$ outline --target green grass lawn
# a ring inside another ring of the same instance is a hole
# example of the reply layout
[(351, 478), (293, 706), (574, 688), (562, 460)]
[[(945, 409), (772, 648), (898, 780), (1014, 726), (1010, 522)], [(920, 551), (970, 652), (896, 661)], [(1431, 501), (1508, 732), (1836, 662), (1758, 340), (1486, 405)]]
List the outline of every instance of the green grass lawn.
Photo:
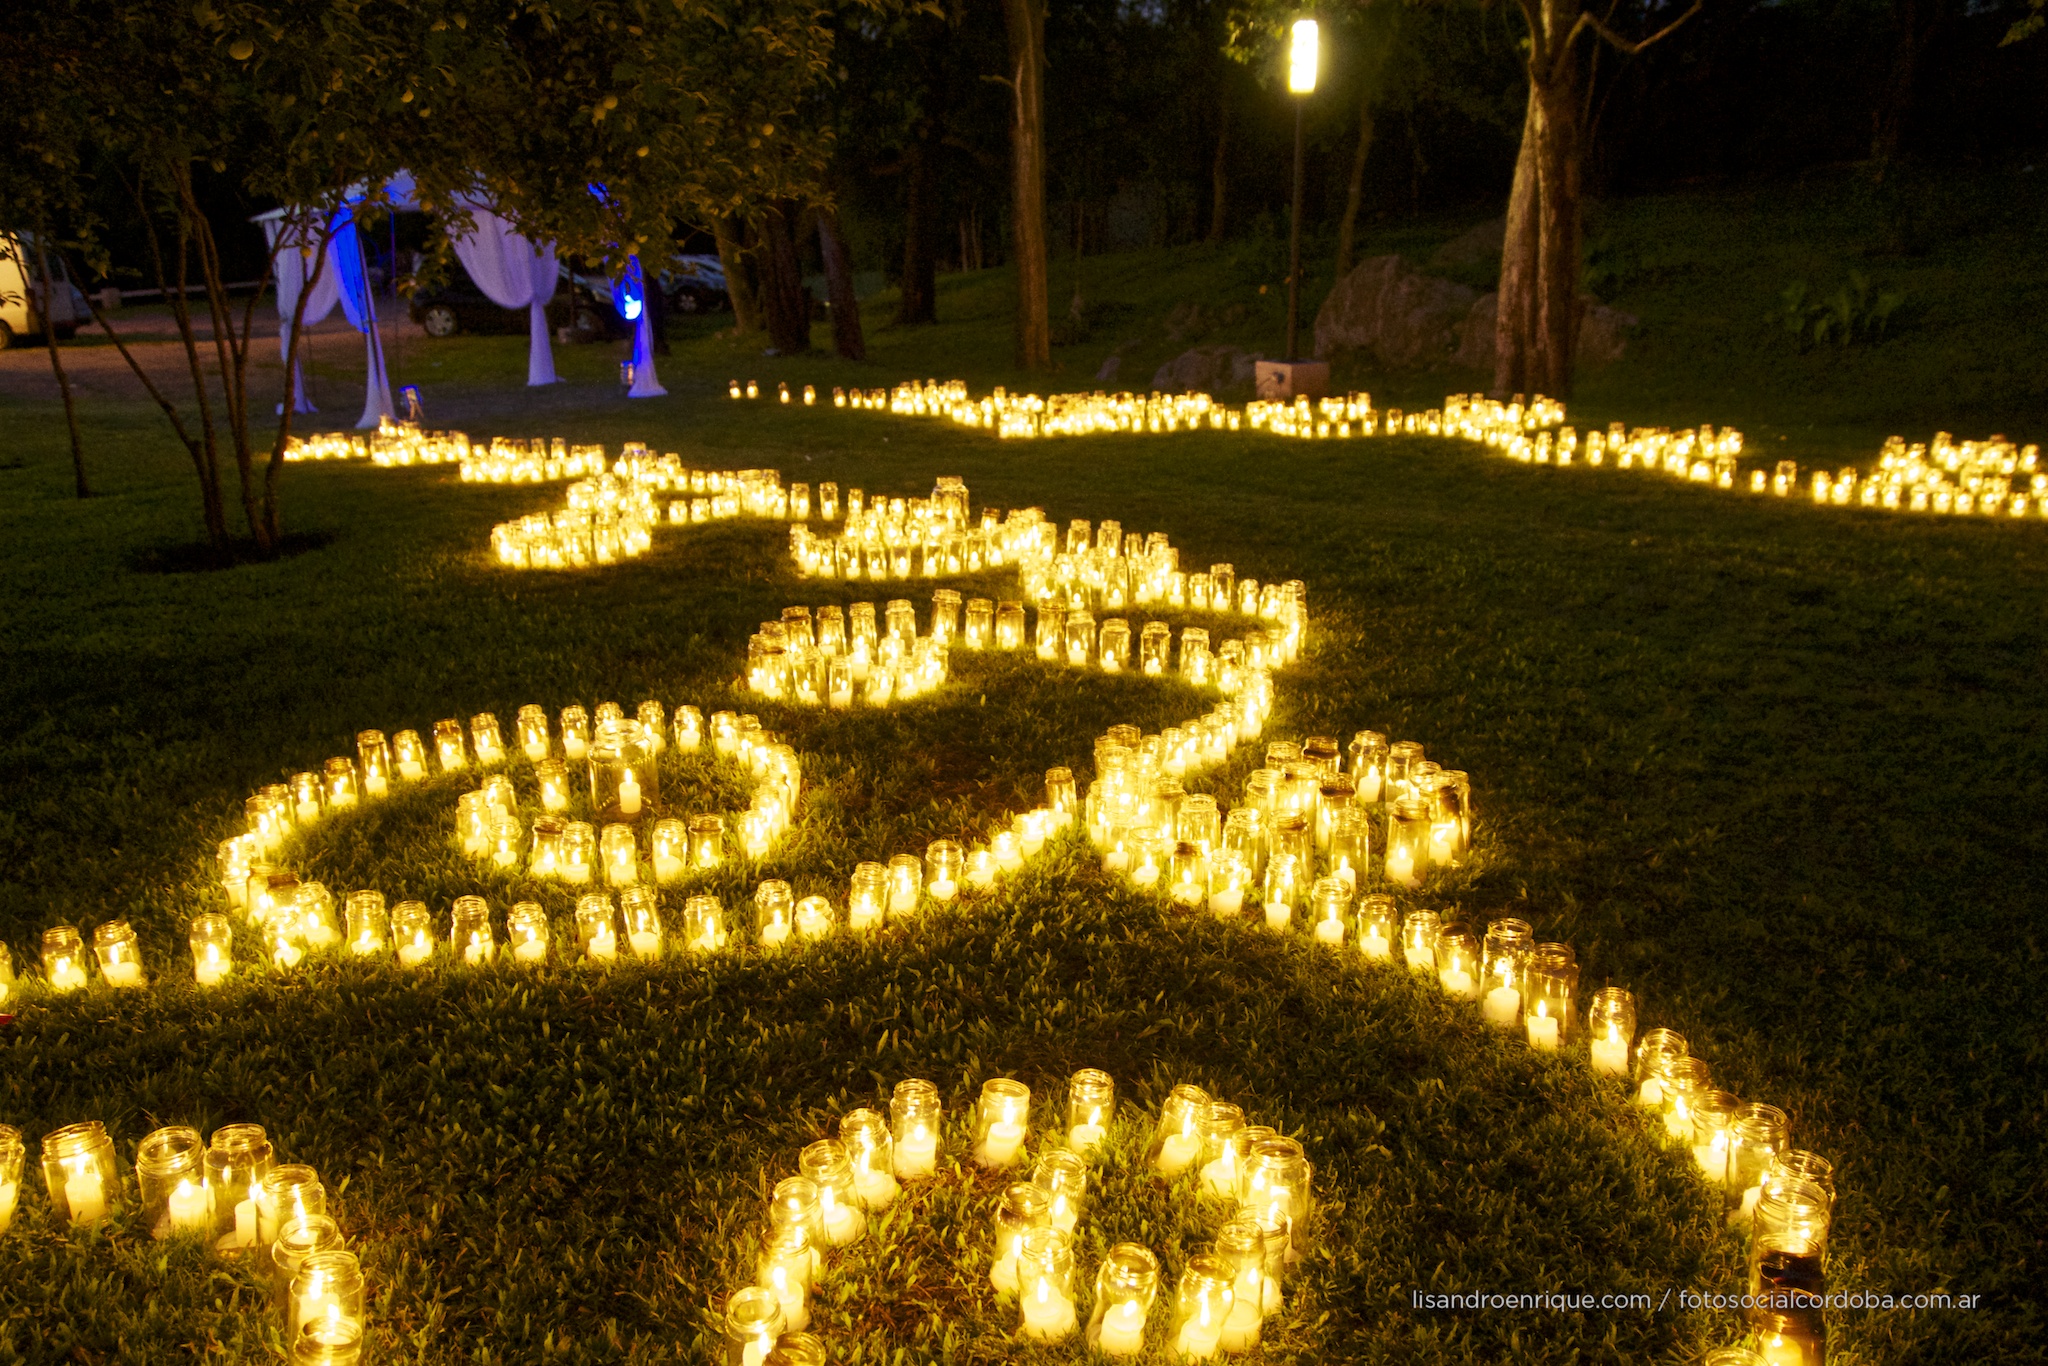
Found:
[[(12, 402), (0, 496), (4, 736), (0, 741), (0, 934), (23, 963), (47, 925), (129, 918), (160, 981), (146, 996), (29, 1000), (1, 1035), (0, 1118), (28, 1136), (94, 1117), (131, 1145), (159, 1123), (263, 1122), (284, 1155), (319, 1167), (372, 1276), (379, 1361), (712, 1361), (716, 1304), (747, 1279), (767, 1189), (835, 1119), (911, 1075), (938, 1082), (957, 1121), (983, 1078), (1015, 1074), (1048, 1099), (1083, 1065), (1111, 1071), (1126, 1102), (1081, 1239), (1082, 1280), (1110, 1241), (1147, 1242), (1173, 1275), (1215, 1230), (1215, 1212), (1137, 1171), (1149, 1116), (1172, 1083), (1194, 1081), (1301, 1138), (1317, 1168), (1319, 1238), (1263, 1348), (1277, 1361), (1684, 1361), (1740, 1332), (1733, 1314), (1682, 1311), (1424, 1313), (1409, 1308), (1415, 1290), (1620, 1293), (1739, 1289), (1742, 1248), (1691, 1171), (1577, 1063), (1540, 1060), (1398, 972), (1344, 966), (1302, 939), (1171, 916), (1060, 846), (990, 901), (866, 941), (613, 970), (366, 970), (333, 962), (200, 995), (180, 968), (188, 916), (217, 906), (209, 860), (251, 788), (349, 750), (354, 732), (570, 701), (728, 705), (748, 634), (786, 605), (890, 597), (794, 578), (780, 525), (660, 531), (650, 556), (599, 571), (512, 574), (487, 558), (490, 524), (553, 503), (555, 489), (461, 486), (450, 471), (293, 467), (287, 517), (332, 542), (283, 562), (206, 575), (138, 573), (135, 558), (195, 530), (190, 473), (146, 411), (102, 405), (87, 426), (105, 497), (69, 500), (60, 423), (48, 407)], [(461, 340), (420, 364), (434, 420), (488, 433), (645, 440), (695, 463), (916, 495), (957, 473), (981, 504), (1167, 531), (1189, 561), (1308, 581), (1313, 647), (1284, 681), (1269, 736), (1384, 729), (1473, 774), (1481, 834), (1472, 865), (1412, 900), (1477, 922), (1513, 914), (1576, 946), (1585, 988), (1621, 983), (1713, 1063), (1718, 1084), (1791, 1111), (1796, 1142), (1837, 1162), (1834, 1287), (1980, 1295), (1977, 1310), (1844, 1312), (1832, 1319), (1836, 1362), (2041, 1360), (2042, 944), (2039, 940), (2047, 546), (2037, 525), (1954, 524), (1705, 495), (1654, 477), (1520, 467), (1448, 441), (1291, 445), (1223, 434), (1007, 444), (928, 422), (728, 403), (729, 374), (876, 384), (911, 372), (1004, 379), (997, 286), (956, 280), (941, 329), (877, 331), (872, 365), (750, 359), (713, 336), (680, 339), (663, 402), (618, 401), (603, 348), (562, 352), (571, 385), (524, 393), (521, 339)], [(810, 823), (766, 862), (719, 878), (730, 911), (761, 875), (840, 895), (853, 862), (972, 830), (1034, 796), (1047, 765), (1089, 766), (1091, 737), (1120, 720), (1155, 729), (1199, 710), (1188, 688), (965, 656), (942, 693), (890, 712), (830, 716), (752, 705), (806, 755)], [(52, 1227), (36, 1176), (0, 1249), (0, 1361), (260, 1361), (274, 1352), (267, 1287), (118, 1221), (90, 1238)], [(838, 1361), (1076, 1360), (1080, 1349), (1025, 1350), (985, 1281), (995, 1178), (951, 1169), (829, 1274), (818, 1318)], [(301, 858), (331, 884), (448, 900), (478, 888), (501, 917), (518, 881), (477, 875), (446, 849), (453, 782), (339, 823)], [(1234, 797), (1253, 758), (1244, 750), (1203, 784)], [(1749, 400), (1762, 412), (1798, 383), (1782, 376)], [(1929, 390), (1911, 416), (1946, 426)]]

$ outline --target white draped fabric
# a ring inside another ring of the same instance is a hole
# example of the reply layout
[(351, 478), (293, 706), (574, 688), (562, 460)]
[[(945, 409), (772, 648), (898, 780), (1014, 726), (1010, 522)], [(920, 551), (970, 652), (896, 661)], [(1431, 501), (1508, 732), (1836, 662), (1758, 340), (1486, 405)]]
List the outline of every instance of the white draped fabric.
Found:
[(529, 309), (529, 387), (559, 383), (553, 363), (546, 308), (557, 287), (559, 273), (556, 254), (551, 243), (535, 244), (517, 232), (510, 222), (483, 206), (468, 205), (474, 228), (467, 234), (449, 234), (457, 257), (482, 292), (501, 307)]
[(636, 253), (629, 258), (628, 280), (630, 288), (638, 293), (640, 304), (635, 327), (632, 362), (634, 379), (627, 396), (631, 398), (647, 398), (665, 396), (668, 392), (659, 382), (655, 364), (651, 306), (647, 302), (646, 289), (640, 259)]
[(279, 327), (280, 359), (293, 367), (288, 377), (294, 413), (318, 412), (305, 391), (301, 362), (291, 355), (291, 327), (296, 305), (310, 275), (313, 290), (306, 303), (305, 323), (312, 323), (330, 315), (340, 298), (340, 283), (330, 260), (314, 260), (320, 234), (310, 214), (291, 218), (265, 216), (261, 222), (274, 257)]
[[(395, 413), (372, 293), (364, 266), (360, 241), (350, 208), (344, 206), (331, 217), (329, 237), (316, 270), (307, 270), (308, 259), (320, 236), (311, 213), (263, 219), (266, 235), (276, 252), (281, 353), (289, 353), (292, 319), (309, 277), (312, 283), (301, 318), (302, 328), (322, 322), (339, 302), (350, 325), (364, 335), (366, 348), (366, 404), (356, 427), (370, 429)], [(305, 393), (300, 367), (295, 364), (289, 380), (294, 412), (316, 412)]]

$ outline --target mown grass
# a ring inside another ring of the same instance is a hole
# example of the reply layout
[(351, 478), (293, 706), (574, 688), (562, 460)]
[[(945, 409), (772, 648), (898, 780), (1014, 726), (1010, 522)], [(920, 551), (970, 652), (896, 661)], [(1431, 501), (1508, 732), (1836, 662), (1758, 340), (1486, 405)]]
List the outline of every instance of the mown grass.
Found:
[[(5, 802), (0, 807), (0, 934), (26, 959), (46, 924), (129, 917), (162, 980), (147, 996), (29, 1004), (6, 1031), (0, 1119), (29, 1133), (98, 1116), (129, 1145), (154, 1124), (255, 1119), (327, 1176), (374, 1276), (383, 1355), (414, 1361), (706, 1360), (708, 1308), (744, 1278), (745, 1228), (802, 1143), (906, 1074), (939, 1081), (956, 1113), (983, 1077), (1011, 1072), (1048, 1098), (1075, 1066), (1105, 1065), (1137, 1106), (1190, 1079), (1301, 1135), (1317, 1165), (1325, 1232), (1265, 1350), (1273, 1360), (1682, 1360), (1738, 1331), (1724, 1314), (1414, 1313), (1411, 1290), (1732, 1289), (1740, 1257), (1683, 1167), (1575, 1066), (1539, 1062), (1397, 974), (1345, 969), (1303, 942), (1168, 916), (1060, 851), (978, 911), (939, 914), (883, 941), (611, 971), (376, 973), (337, 964), (204, 997), (176, 983), (186, 917), (211, 903), (205, 861), (251, 787), (348, 749), (352, 733), (540, 702), (723, 701), (748, 634), (783, 605), (856, 596), (788, 576), (775, 527), (662, 533), (647, 559), (591, 573), (508, 575), (483, 553), (489, 524), (549, 502), (552, 491), (459, 486), (447, 472), (294, 467), (288, 481), (292, 525), (336, 539), (296, 559), (219, 574), (138, 574), (137, 550), (191, 537), (189, 475), (144, 413), (101, 409), (88, 432), (111, 496), (71, 502), (51, 411), (14, 404), (4, 504)], [(1167, 530), (1191, 560), (1309, 582), (1314, 647), (1284, 687), (1275, 735), (1385, 728), (1474, 773), (1483, 839), (1473, 867), (1421, 899), (1476, 920), (1516, 913), (1577, 946), (1586, 984), (1634, 987), (1649, 1022), (1683, 1030), (1733, 1091), (1790, 1109), (1797, 1139), (1839, 1163), (1834, 1284), (1865, 1291), (1978, 1293), (1977, 1311), (1845, 1312), (1833, 1320), (1837, 1361), (2039, 1360), (2043, 1023), (2030, 992), (2041, 971), (2043, 543), (2035, 526), (1955, 525), (1711, 497), (1653, 478), (1517, 467), (1447, 442), (1293, 447), (1219, 435), (1006, 445), (931, 424), (726, 403), (727, 342), (686, 342), (665, 370), (671, 400), (617, 403), (596, 353), (566, 353), (585, 381), (533, 396), (511, 387), (521, 343), (480, 338), (448, 346), (433, 415), (476, 431), (648, 440), (691, 461), (912, 493), (959, 473), (977, 501)], [(1109, 722), (1178, 720), (1193, 700), (1177, 688), (974, 660), (939, 697), (879, 716), (770, 715), (809, 757), (820, 823), (774, 866), (836, 889), (855, 857), (917, 846), (1022, 798), (1048, 763), (1087, 764), (1089, 739)], [(49, 1229), (35, 1179), (0, 1251), (0, 1359), (260, 1360), (268, 1321), (252, 1285), (188, 1249)], [(873, 1362), (1025, 1356), (984, 1286), (988, 1179), (951, 1174), (832, 1284), (835, 1350)], [(445, 902), (467, 875), (440, 845), (451, 796), (391, 808), (381, 854), (341, 830), (309, 860), (344, 877)], [(1177, 1266), (1214, 1217), (1131, 1174), (1143, 1118), (1125, 1115), (1086, 1245), (1135, 1235)], [(964, 348), (942, 340), (854, 371), (824, 363), (748, 364), (762, 378), (957, 372)]]

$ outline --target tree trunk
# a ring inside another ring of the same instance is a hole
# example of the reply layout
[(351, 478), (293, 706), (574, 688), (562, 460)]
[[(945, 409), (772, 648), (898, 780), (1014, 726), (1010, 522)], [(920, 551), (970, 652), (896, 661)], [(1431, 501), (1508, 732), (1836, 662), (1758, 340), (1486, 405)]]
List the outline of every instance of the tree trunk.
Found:
[(932, 151), (921, 129), (905, 149), (906, 208), (904, 254), (897, 323), (908, 325), (935, 322), (937, 206), (938, 191), (932, 160)]
[[(333, 235), (331, 227), (324, 226), (317, 237), (312, 271), (301, 273), (301, 283), (292, 314), (284, 359), (285, 393), (265, 475), (264, 506), (265, 521), (275, 544), (282, 544), (281, 511), (281, 490), (286, 448), (290, 440), (296, 412), (300, 349), (304, 334), (304, 317), (308, 302), (326, 264), (329, 244)], [(268, 277), (276, 278), (274, 259), (265, 272)], [(305, 232), (302, 219), (298, 240), (302, 242)], [(284, 245), (279, 250), (293, 250), (301, 248)], [(245, 332), (244, 349), (246, 354), (247, 337)], [(286, 241), (281, 231), (280, 242)]]
[(1539, 92), (1543, 112), (1538, 137), (1539, 273), (1537, 328), (1538, 354), (1529, 367), (1529, 383), (1556, 399), (1568, 398), (1572, 389), (1574, 352), (1579, 310), (1580, 148), (1578, 138), (1579, 99), (1576, 64), (1567, 56), (1555, 66), (1552, 78)]
[(1026, 370), (1041, 370), (1050, 366), (1049, 275), (1044, 186), (1045, 180), (1042, 91), (1044, 60), (1044, 0), (1003, 0), (1011, 62), (1014, 99), (1013, 146), (1013, 227), (1017, 289), (1017, 363)]
[(745, 227), (735, 215), (724, 215), (713, 221), (714, 234), (729, 299), (733, 309), (735, 331), (743, 334), (759, 331), (762, 326), (758, 301), (748, 274), (748, 249), (744, 237)]
[(1360, 130), (1348, 179), (1346, 205), (1340, 222), (1336, 260), (1336, 278), (1341, 281), (1352, 269), (1357, 223), (1362, 202), (1363, 177), (1374, 138), (1375, 126), (1370, 97), (1363, 96), (1360, 105)]
[(1893, 8), (1895, 37), (1892, 60), (1879, 104), (1873, 113), (1873, 135), (1871, 155), (1874, 178), (1881, 182), (1891, 163), (1896, 159), (1913, 102), (1918, 61), (1940, 18), (1938, 5), (1932, 0), (1898, 0)]
[(1228, 75), (1226, 70), (1220, 91), (1217, 120), (1217, 137), (1212, 161), (1211, 216), (1205, 240), (1212, 245), (1219, 244), (1223, 239), (1227, 220), (1228, 170), (1228, 142), (1230, 109)]
[(82, 440), (73, 392), (59, 352), (53, 319), (55, 284), (49, 261), (47, 229), (37, 233), (37, 254), (43, 284), (42, 327), (49, 358), (65, 410), (74, 472), (75, 496), (83, 500), (91, 496), (84, 457)]
[(810, 349), (809, 301), (802, 282), (802, 271), (795, 243), (795, 223), (798, 211), (793, 201), (777, 201), (762, 217), (763, 304), (771, 344), (780, 355), (802, 354)]
[(852, 265), (841, 234), (835, 208), (824, 206), (817, 209), (817, 232), (826, 275), (835, 353), (843, 358), (858, 361), (865, 359), (864, 335), (853, 279)]
[(1537, 312), (1538, 251), (1539, 231), (1537, 153), (1541, 114), (1533, 87), (1525, 111), (1525, 123), (1507, 213), (1502, 261), (1498, 287), (1493, 392), (1498, 398), (1529, 389), (1528, 359), (1533, 345)]

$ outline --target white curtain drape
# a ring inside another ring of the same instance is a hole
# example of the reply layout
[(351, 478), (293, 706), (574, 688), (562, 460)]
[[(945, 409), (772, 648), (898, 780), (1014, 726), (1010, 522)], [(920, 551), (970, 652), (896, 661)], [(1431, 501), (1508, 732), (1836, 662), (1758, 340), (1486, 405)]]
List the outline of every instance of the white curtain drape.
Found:
[[(339, 302), (349, 323), (366, 337), (366, 405), (356, 427), (369, 430), (394, 414), (388, 374), (370, 286), (351, 209), (345, 206), (333, 213), (325, 252), (316, 274), (307, 269), (307, 250), (320, 240), (311, 213), (265, 220), (265, 231), (274, 249), (283, 244), (276, 254), (281, 348), (288, 352), (293, 314), (308, 275), (314, 280), (301, 320), (302, 329), (324, 320)], [(304, 392), (302, 377), (296, 366), (289, 380), (295, 412), (315, 412)]]
[(279, 327), (280, 360), (291, 364), (288, 398), (296, 414), (318, 412), (304, 388), (301, 359), (291, 357), (291, 325), (297, 303), (309, 275), (313, 281), (303, 320), (306, 326), (328, 317), (340, 299), (340, 285), (331, 261), (316, 263), (315, 251), (321, 235), (311, 212), (291, 217), (267, 217), (261, 220), (274, 261)]
[(518, 233), (510, 222), (481, 205), (471, 204), (472, 231), (464, 234), (449, 233), (457, 257), (482, 292), (501, 307), (529, 309), (529, 387), (559, 383), (553, 363), (546, 308), (556, 289), (559, 272), (553, 243), (535, 243)]
[[(639, 257), (636, 252), (629, 259), (629, 281), (639, 291), (640, 306), (635, 328), (632, 360), (634, 379), (628, 393), (628, 398), (647, 398), (665, 396), (667, 392), (659, 381), (655, 366), (652, 321), (652, 307), (648, 299), (649, 290)], [(651, 288), (660, 288), (657, 280)]]

